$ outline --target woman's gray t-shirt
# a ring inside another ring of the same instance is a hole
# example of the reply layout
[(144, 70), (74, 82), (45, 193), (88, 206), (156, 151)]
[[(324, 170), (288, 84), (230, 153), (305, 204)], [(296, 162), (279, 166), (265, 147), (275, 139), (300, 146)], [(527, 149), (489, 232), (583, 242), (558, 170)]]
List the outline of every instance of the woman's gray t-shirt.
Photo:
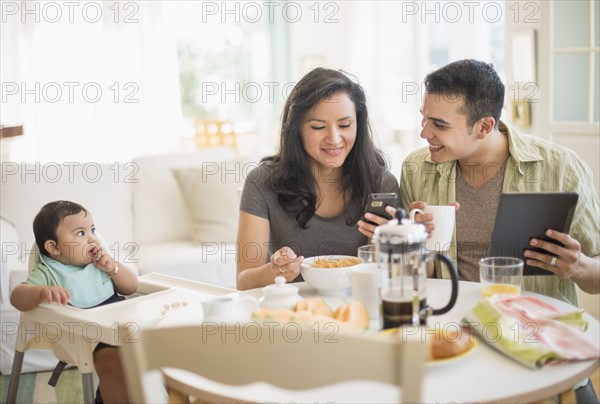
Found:
[[(356, 256), (358, 247), (368, 243), (368, 238), (360, 233), (356, 224), (347, 224), (348, 220), (345, 213), (333, 218), (325, 218), (315, 215), (308, 221), (306, 230), (301, 228), (295, 218), (295, 214), (286, 212), (279, 203), (277, 194), (269, 185), (269, 177), (272, 168), (266, 164), (261, 164), (250, 172), (245, 181), (240, 204), (241, 211), (269, 220), (270, 226), (269, 257), (276, 251), (284, 246), (290, 247), (298, 256), (310, 257), (322, 255), (347, 255)], [(383, 173), (380, 188), (376, 192), (400, 192), (397, 179), (387, 170)], [(357, 207), (351, 206), (349, 214), (350, 218), (356, 217), (364, 212), (357, 212)]]

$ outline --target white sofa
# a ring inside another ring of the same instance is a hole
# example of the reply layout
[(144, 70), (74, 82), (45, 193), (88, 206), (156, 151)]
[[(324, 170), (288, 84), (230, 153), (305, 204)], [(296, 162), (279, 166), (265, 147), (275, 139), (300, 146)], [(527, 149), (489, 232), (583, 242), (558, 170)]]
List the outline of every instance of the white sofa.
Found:
[[(19, 314), (8, 302), (8, 291), (27, 276), (27, 259), (34, 242), (32, 223), (34, 216), (45, 203), (61, 199), (79, 202), (91, 212), (98, 230), (107, 241), (115, 258), (143, 274), (154, 272), (235, 288), (235, 236), (237, 229), (238, 189), (243, 186), (245, 175), (253, 165), (230, 148), (212, 148), (191, 153), (143, 157), (124, 164), (71, 163), (27, 164), (8, 162), (2, 162), (0, 204), (2, 219), (2, 262), (1, 286), (2, 332), (0, 370), (2, 374), (9, 373), (14, 349), (14, 330)], [(187, 188), (187, 196), (173, 173), (174, 169), (193, 170), (188, 173), (188, 180), (200, 179)], [(44, 369), (30, 352), (25, 355), (24, 372)], [(196, 201), (202, 211), (196, 214), (190, 209)], [(204, 232), (203, 238), (198, 239), (198, 231)], [(210, 239), (213, 233), (219, 240)], [(207, 223), (197, 223), (205, 219)]]

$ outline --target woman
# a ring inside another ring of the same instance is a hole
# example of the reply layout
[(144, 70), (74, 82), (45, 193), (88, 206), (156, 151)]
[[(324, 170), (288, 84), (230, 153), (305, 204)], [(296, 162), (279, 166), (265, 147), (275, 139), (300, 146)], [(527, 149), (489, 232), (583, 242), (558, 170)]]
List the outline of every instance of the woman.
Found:
[[(296, 84), (285, 105), (282, 120), (279, 151), (273, 156), (264, 158), (259, 166), (250, 172), (245, 182), (241, 200), (238, 233), (237, 288), (242, 290), (264, 286), (273, 283), (276, 276), (284, 276), (288, 282), (302, 280), (298, 273), (304, 257), (335, 254), (356, 255), (359, 246), (367, 243), (373, 227), (358, 228), (368, 194), (376, 192), (399, 192), (397, 179), (389, 172), (382, 153), (374, 144), (368, 118), (365, 95), (361, 86), (339, 71), (317, 68), (306, 75)], [(365, 218), (380, 224), (388, 220), (368, 213)]]

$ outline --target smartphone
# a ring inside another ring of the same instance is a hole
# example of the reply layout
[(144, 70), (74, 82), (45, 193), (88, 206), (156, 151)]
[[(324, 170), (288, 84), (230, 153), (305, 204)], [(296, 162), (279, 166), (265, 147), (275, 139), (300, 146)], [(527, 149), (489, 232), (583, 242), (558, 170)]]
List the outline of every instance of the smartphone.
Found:
[[(389, 220), (393, 217), (385, 211), (386, 206), (391, 206), (395, 208), (398, 206), (398, 195), (395, 193), (373, 193), (368, 195), (366, 204), (365, 209), (365, 213), (372, 213), (385, 218)], [(371, 224), (377, 224), (368, 220), (363, 217), (363, 220)]]

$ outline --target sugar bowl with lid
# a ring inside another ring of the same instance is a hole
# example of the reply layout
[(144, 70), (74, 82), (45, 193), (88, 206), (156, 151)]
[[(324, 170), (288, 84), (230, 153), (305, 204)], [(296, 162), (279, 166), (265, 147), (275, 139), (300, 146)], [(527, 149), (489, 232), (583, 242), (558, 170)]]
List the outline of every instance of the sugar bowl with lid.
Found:
[(259, 298), (259, 306), (262, 308), (279, 308), (292, 309), (296, 303), (303, 299), (298, 292), (298, 287), (286, 283), (285, 277), (279, 276), (275, 278), (275, 283), (267, 286), (263, 288), (263, 296)]

